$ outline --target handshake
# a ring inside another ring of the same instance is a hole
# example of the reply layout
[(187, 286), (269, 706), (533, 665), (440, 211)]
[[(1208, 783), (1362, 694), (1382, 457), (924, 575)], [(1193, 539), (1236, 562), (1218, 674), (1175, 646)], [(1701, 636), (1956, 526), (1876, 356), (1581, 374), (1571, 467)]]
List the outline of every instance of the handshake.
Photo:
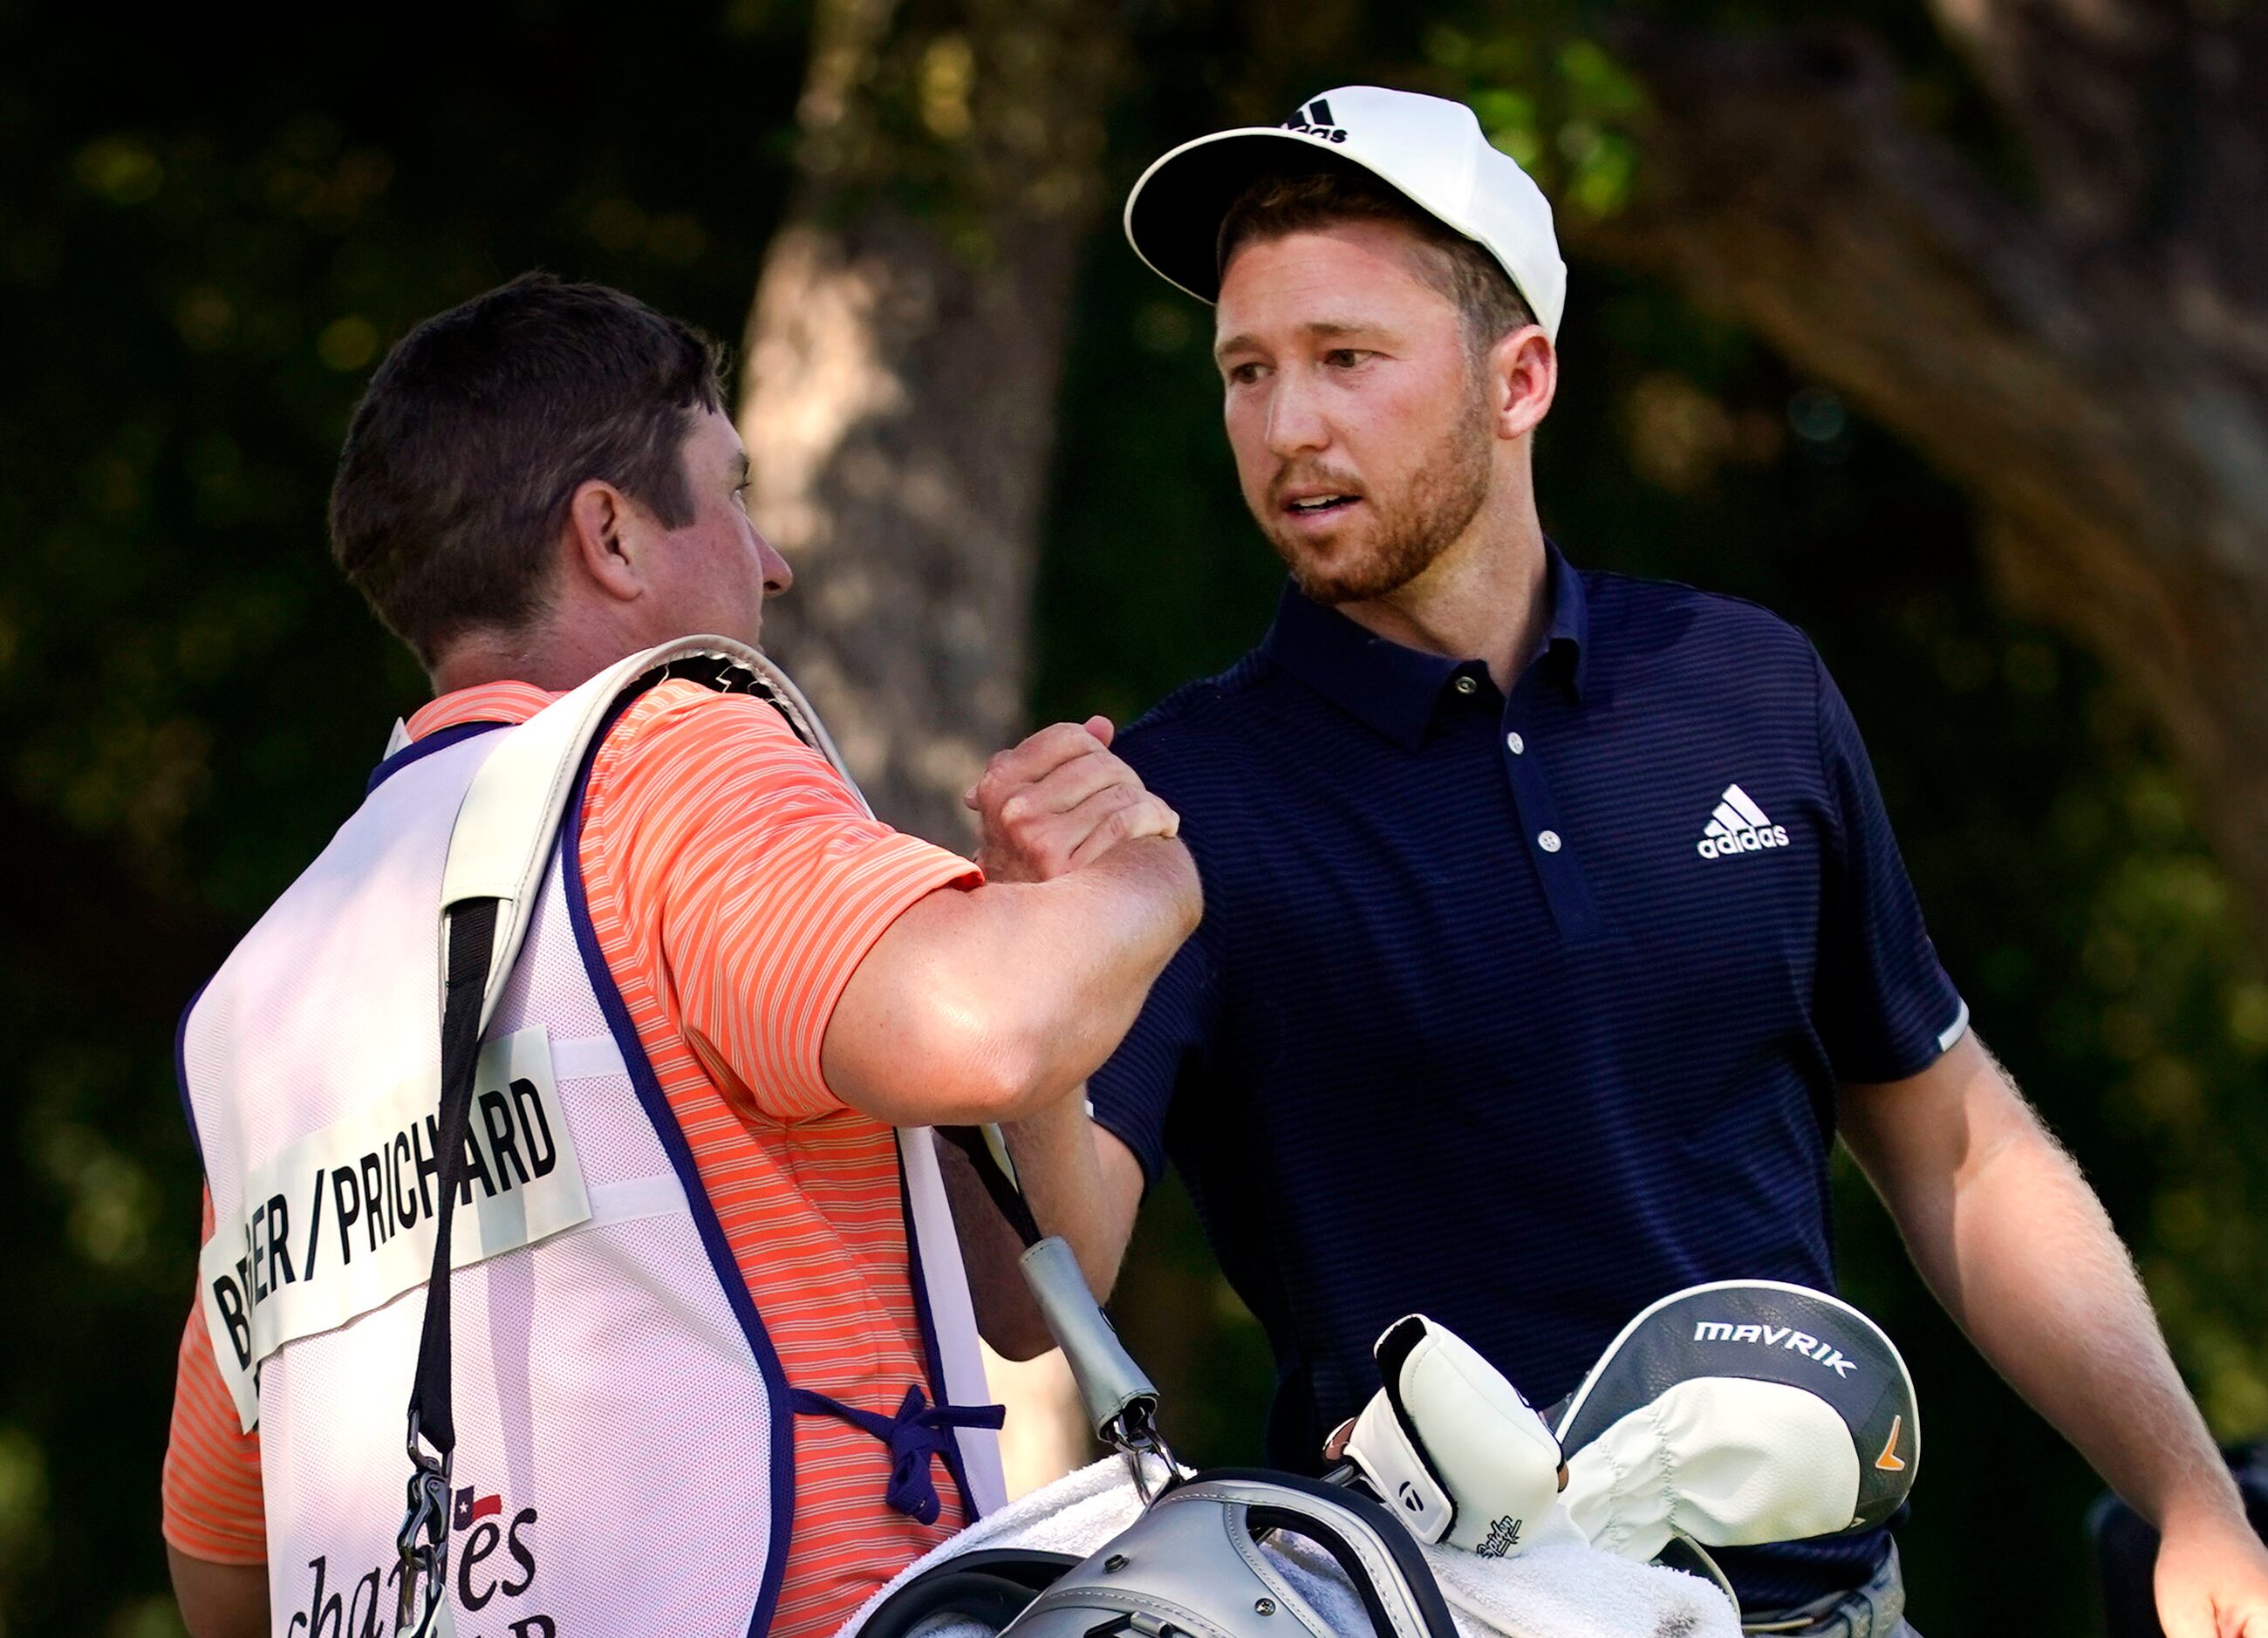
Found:
[(1149, 838), (1174, 838), (1180, 830), (1179, 814), (1146, 788), (1138, 774), (1110, 749), (1116, 731), (1109, 719), (1098, 716), (1079, 724), (1060, 723), (1042, 730), (990, 759), (979, 780), (963, 794), (963, 803), (979, 815), (982, 841), (976, 858), (990, 881), (1042, 882), (1085, 868), (1122, 843)]

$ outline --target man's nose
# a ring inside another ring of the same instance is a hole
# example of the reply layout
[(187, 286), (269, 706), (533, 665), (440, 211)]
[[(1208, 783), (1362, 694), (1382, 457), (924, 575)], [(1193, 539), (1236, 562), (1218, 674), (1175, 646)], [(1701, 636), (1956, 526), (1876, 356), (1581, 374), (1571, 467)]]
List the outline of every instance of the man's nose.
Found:
[(764, 592), (767, 597), (774, 597), (783, 594), (792, 587), (794, 577), (792, 569), (784, 558), (760, 532), (757, 541), (763, 577)]
[(1292, 371), (1278, 374), (1270, 393), (1266, 429), (1269, 451), (1282, 459), (1316, 452), (1329, 445), (1331, 435), (1316, 394)]

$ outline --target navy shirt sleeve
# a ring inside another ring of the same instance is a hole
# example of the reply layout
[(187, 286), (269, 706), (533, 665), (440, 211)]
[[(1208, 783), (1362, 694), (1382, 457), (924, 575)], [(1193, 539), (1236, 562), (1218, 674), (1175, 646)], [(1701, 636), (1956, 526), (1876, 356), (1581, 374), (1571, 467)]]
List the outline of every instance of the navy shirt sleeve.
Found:
[(1166, 1170), (1166, 1128), (1175, 1094), (1204, 1063), (1216, 1010), (1215, 964), (1211, 951), (1212, 919), (1210, 911), (1198, 933), (1182, 944), (1153, 986), (1135, 1024), (1110, 1059), (1088, 1081), (1088, 1098), (1096, 1121), (1126, 1143), (1142, 1164), (1146, 1186), (1154, 1186)]
[(1830, 830), (1815, 1019), (1836, 1077), (1845, 1082), (1889, 1082), (1920, 1073), (1953, 1045), (1967, 1025), (1967, 1009), (1939, 960), (1899, 852), (1867, 753), (1847, 706), (1815, 652), (1819, 740)]

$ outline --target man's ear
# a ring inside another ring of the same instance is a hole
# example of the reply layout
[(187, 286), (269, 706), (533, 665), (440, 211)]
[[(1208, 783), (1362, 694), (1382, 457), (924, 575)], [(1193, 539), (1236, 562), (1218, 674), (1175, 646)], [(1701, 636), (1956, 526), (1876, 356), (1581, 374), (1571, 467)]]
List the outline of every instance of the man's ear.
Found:
[(582, 482), (572, 496), (563, 533), (562, 569), (567, 575), (578, 576), (606, 596), (625, 602), (636, 600), (648, 590), (637, 537), (642, 525), (651, 528), (652, 523), (622, 490), (602, 480)]
[(1487, 364), (1491, 408), (1498, 437), (1513, 440), (1533, 431), (1548, 413), (1557, 392), (1557, 358), (1555, 347), (1540, 326), (1531, 324), (1501, 336), (1489, 352)]

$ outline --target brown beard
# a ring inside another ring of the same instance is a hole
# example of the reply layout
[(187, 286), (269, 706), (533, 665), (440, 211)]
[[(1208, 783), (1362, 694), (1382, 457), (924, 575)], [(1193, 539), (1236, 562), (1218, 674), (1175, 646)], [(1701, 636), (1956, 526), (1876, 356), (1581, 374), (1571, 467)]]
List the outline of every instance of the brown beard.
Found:
[[(1256, 518), (1274, 550), (1285, 562), (1300, 591), (1311, 600), (1327, 606), (1378, 599), (1398, 590), (1421, 575), (1465, 532), (1487, 498), (1491, 475), (1485, 400), (1468, 380), (1463, 408), (1455, 422), (1418, 464), (1406, 488), (1398, 494), (1367, 491), (1362, 501), (1374, 514), (1368, 540), (1339, 555), (1328, 567), (1306, 551), (1303, 541), (1278, 527), (1275, 514)], [(1300, 473), (1286, 468), (1270, 485), (1269, 505), (1293, 481), (1307, 481), (1327, 474)]]

